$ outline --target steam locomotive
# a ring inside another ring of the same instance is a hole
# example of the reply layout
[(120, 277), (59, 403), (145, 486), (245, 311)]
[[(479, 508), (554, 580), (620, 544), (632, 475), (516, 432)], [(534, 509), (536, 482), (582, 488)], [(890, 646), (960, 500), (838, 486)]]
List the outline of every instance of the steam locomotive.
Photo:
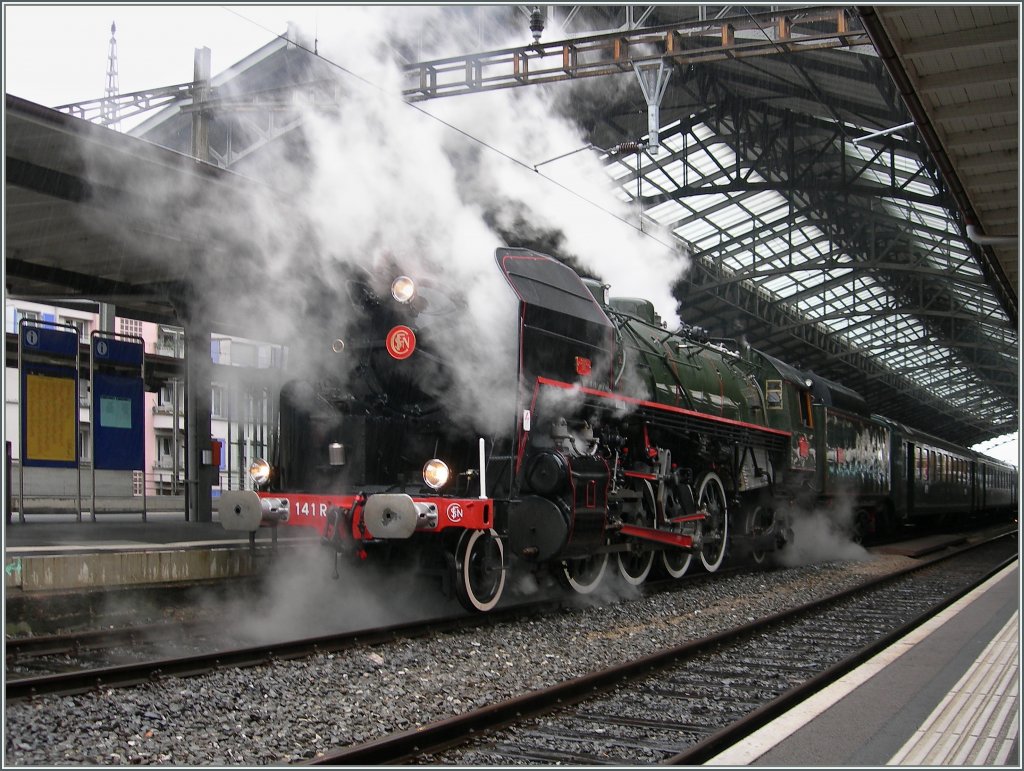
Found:
[(863, 398), (848, 388), (749, 348), (737, 349), (691, 326), (670, 333), (648, 300), (606, 297), (607, 288), (551, 257), (526, 249), (500, 248), (493, 268), (501, 286), (488, 299), (493, 315), (486, 325), (473, 323), (466, 292), (455, 282), (432, 282), (405, 275), (355, 272), (347, 280), (349, 316), (320, 372), (281, 388), (278, 435), (272, 459), (257, 460), (249, 470), (255, 489), (223, 493), (218, 510), (224, 527), (249, 531), (271, 524), (314, 527), (339, 554), (359, 559), (403, 560), (438, 574), (467, 610), (486, 612), (502, 599), (509, 568), (552, 572), (575, 593), (593, 593), (610, 571), (636, 586), (656, 572), (679, 578), (695, 565), (713, 573), (731, 552), (759, 562), (792, 542), (794, 517), (850, 508), (852, 530), (865, 537), (911, 523), (1015, 508), (1016, 469), (871, 413)]

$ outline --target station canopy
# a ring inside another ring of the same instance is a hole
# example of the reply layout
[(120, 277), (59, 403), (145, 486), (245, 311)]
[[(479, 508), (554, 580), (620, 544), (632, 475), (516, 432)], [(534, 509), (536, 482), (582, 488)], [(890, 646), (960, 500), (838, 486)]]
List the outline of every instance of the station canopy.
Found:
[[(673, 235), (693, 263), (674, 290), (683, 320), (856, 389), (875, 412), (966, 446), (1016, 430), (1019, 422), (1018, 296), (1018, 6), (827, 7), (795, 6), (544, 6), (539, 19), (533, 6), (451, 7), (448, 11), (478, 18), (481, 34), (460, 55), (426, 61), (398, 38), (390, 42), (403, 63), (406, 100), (473, 99), (474, 92), (504, 88), (564, 89), (563, 110), (585, 130), (590, 151), (602, 158), (618, 197), (630, 204), (641, 227), (657, 225)], [(230, 91), (246, 112), (212, 112), (211, 154), (219, 165), (238, 170), (259, 147), (292, 129), (272, 97), (320, 72), (336, 78), (338, 68), (311, 45), (282, 37), (211, 80), (214, 90)], [(187, 153), (193, 92), (179, 88), (164, 109), (130, 133)], [(589, 83), (615, 77), (624, 83), (600, 100)], [(520, 48), (487, 48), (517, 29), (523, 34)], [(252, 130), (258, 105), (279, 116)]]

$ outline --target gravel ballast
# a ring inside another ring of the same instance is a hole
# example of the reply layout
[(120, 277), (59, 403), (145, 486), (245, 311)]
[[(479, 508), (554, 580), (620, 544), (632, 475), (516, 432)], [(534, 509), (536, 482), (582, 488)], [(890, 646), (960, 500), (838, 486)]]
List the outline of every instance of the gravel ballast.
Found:
[(857, 546), (853, 558), (804, 566), (718, 576), (644, 598), (623, 586), (597, 597), (579, 598), (578, 605), (527, 620), (482, 626), (473, 630), (396, 642), (240, 670), (231, 669), (188, 679), (171, 678), (135, 688), (105, 689), (74, 697), (43, 697), (5, 706), (5, 765), (141, 764), (216, 765), (278, 765), (313, 757), (315, 753), (421, 725), (693, 639), (790, 608), (912, 564), (912, 559), (895, 555), (869, 555)]

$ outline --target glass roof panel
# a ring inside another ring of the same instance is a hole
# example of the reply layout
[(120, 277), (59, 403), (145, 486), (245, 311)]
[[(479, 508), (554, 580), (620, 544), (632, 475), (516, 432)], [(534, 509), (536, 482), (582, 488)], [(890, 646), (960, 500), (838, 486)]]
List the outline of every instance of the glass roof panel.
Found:
[[(920, 319), (900, 309), (907, 301), (863, 269), (854, 269), (860, 256), (843, 252), (817, 225), (793, 211), (800, 208), (779, 191), (761, 189), (743, 193), (690, 195), (652, 207), (644, 215), (671, 228), (699, 253), (714, 255), (715, 263), (725, 275), (749, 276), (744, 279), (847, 340), (853, 348), (866, 351), (895, 372), (924, 387), (978, 389), (980, 382), (971, 367), (956, 362), (959, 353), (940, 344), (929, 327)], [(935, 272), (927, 275), (943, 283), (943, 309), (980, 316), (977, 327), (998, 345), (1016, 345), (1016, 337), (1005, 329), (1005, 312), (983, 282), (982, 273), (959, 227), (945, 207), (927, 202), (938, 194), (936, 186), (918, 158), (907, 154), (883, 152), (846, 142), (843, 146), (861, 182), (890, 188), (894, 183), (900, 194), (874, 198), (900, 235), (902, 247), (881, 261), (893, 263), (894, 277), (918, 266)], [(713, 187), (744, 179), (755, 185), (765, 182), (764, 176), (738, 162), (735, 150), (702, 123), (684, 132), (662, 137), (662, 145), (673, 154), (659, 169), (651, 162), (642, 169), (648, 189), (676, 190), (683, 184)], [(628, 178), (631, 168), (621, 163), (609, 164), (613, 178), (620, 180), (624, 201), (636, 197), (636, 180)]]

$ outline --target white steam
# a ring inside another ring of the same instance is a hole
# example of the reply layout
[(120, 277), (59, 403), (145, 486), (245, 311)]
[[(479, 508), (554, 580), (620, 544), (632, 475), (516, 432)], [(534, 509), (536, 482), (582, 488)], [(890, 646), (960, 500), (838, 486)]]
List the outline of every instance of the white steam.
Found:
[(292, 63), (307, 55), (318, 68), (310, 77), (334, 74), (340, 98), (336, 109), (296, 107), (293, 130), (238, 163), (239, 178), (227, 182), (177, 173), (139, 175), (136, 164), (94, 157), (92, 174), (118, 193), (104, 211), (90, 211), (93, 224), (108, 232), (127, 227), (128, 240), (157, 229), (177, 240), (174, 251), (152, 254), (151, 268), (182, 280), (196, 295), (183, 298), (183, 319), (250, 338), (288, 341), (290, 376), (345, 366), (343, 358), (327, 358), (335, 330), (343, 329), (350, 304), (346, 281), (353, 265), (381, 274), (391, 264), (411, 275), (426, 276), (466, 292), (466, 308), (435, 323), (445, 326), (458, 368), (450, 397), (480, 427), (496, 427), (492, 407), (513, 385), (488, 376), (505, 371), (516, 346), (515, 297), (495, 266), (494, 249), (503, 245), (498, 232), (515, 233), (517, 223), (555, 234), (564, 252), (610, 284), (614, 295), (647, 297), (670, 326), (676, 315), (671, 286), (686, 265), (665, 236), (656, 239), (640, 231), (636, 213), (620, 198), (594, 151), (579, 152), (534, 171), (538, 164), (586, 145), (582, 131), (560, 114), (573, 85), (526, 87), (410, 105), (401, 96), (402, 74), (392, 55), (428, 57), (495, 46), (485, 35), (488, 18), (508, 18), (509, 8), (402, 7), (323, 7), (316, 32), (319, 60), (299, 50), (288, 52)]
[(864, 547), (852, 539), (855, 512), (850, 503), (839, 497), (835, 506), (809, 512), (796, 512), (791, 521), (793, 541), (775, 555), (775, 560), (786, 568), (832, 561), (866, 561), (874, 558)]
[[(618, 197), (596, 151), (573, 152), (588, 144), (581, 130), (558, 116), (559, 89), (527, 88), (442, 100), (429, 106), (431, 112), (466, 130), (500, 152), (479, 150), (475, 164), (464, 171), (465, 185), (481, 200), (494, 200), (508, 230), (515, 226), (511, 218), (518, 212), (512, 207), (501, 208), (502, 199), (527, 203), (531, 225), (539, 229), (558, 231), (564, 238), (564, 249), (611, 286), (612, 295), (650, 298), (659, 314), (671, 325), (678, 319), (671, 287), (687, 265), (678, 250), (672, 248), (670, 235), (642, 231), (636, 212)], [(568, 153), (574, 154), (548, 164), (544, 162)]]

